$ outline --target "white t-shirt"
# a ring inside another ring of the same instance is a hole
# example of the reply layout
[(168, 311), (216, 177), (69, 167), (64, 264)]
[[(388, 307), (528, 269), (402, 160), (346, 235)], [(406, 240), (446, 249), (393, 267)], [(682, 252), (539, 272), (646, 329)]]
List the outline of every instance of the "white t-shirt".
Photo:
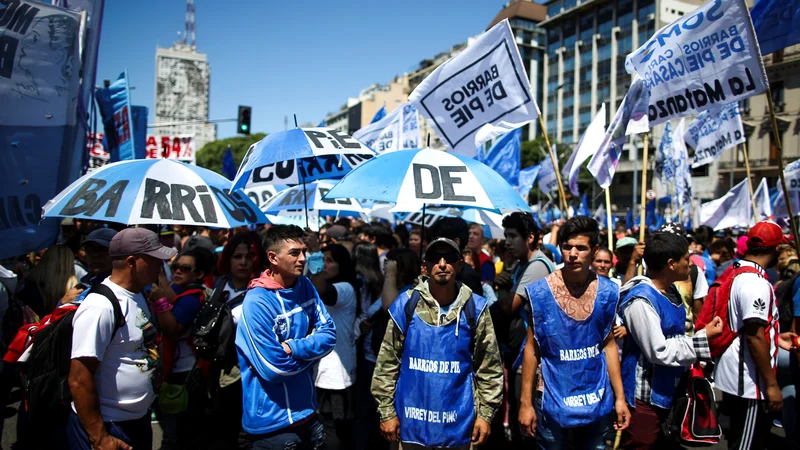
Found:
[(357, 299), (355, 291), (350, 283), (344, 282), (334, 283), (338, 298), (336, 305), (326, 307), (336, 326), (336, 343), (332, 352), (320, 360), (316, 376), (316, 387), (332, 390), (342, 390), (354, 384), (356, 376), (356, 349), (354, 335), (354, 325)]
[[(777, 358), (777, 332), (779, 311), (772, 287), (768, 280), (753, 273), (744, 273), (737, 276), (733, 281), (729, 303), (729, 327), (735, 331), (744, 332), (745, 320), (760, 320), (766, 325), (771, 367), (775, 370)], [(753, 360), (748, 347), (745, 342), (743, 372), (741, 376), (744, 386), (743, 395), (739, 393), (740, 367), (740, 352), (742, 339), (735, 339), (722, 355), (716, 367), (715, 376), (716, 386), (724, 392), (750, 399), (766, 399), (766, 386)], [(739, 264), (755, 267), (765, 274), (764, 269), (754, 263), (743, 260)]]
[(227, 301), (230, 303), (232, 300), (236, 300), (236, 304), (231, 308), (231, 312), (234, 324), (238, 326), (239, 319), (241, 315), (243, 302), (244, 297), (238, 297), (243, 294), (246, 293), (247, 289), (236, 290), (230, 283), (227, 279), (223, 287), (224, 291), (228, 293), (227, 297)]
[(88, 357), (98, 359), (100, 363), (94, 377), (100, 405), (100, 411), (104, 421), (124, 421), (142, 418), (147, 413), (154, 399), (154, 390), (151, 378), (159, 358), (156, 333), (145, 298), (141, 293), (135, 294), (106, 279), (102, 283), (113, 291), (119, 301), (126, 324), (114, 334), (115, 322), (113, 307), (107, 298), (99, 294), (89, 294), (77, 310), (73, 319), (72, 358)]

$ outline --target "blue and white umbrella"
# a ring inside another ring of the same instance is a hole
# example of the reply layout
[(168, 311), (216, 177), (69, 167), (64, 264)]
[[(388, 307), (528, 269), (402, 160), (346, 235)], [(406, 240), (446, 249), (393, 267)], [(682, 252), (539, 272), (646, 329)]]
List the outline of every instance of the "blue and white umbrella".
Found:
[(442, 218), (447, 217), (459, 217), (463, 219), (468, 223), (474, 223), (482, 226), (484, 231), (484, 237), (494, 239), (504, 239), (504, 229), (502, 225), (503, 215), (485, 210), (472, 208), (466, 209), (451, 207), (427, 207), (425, 215), (420, 211), (410, 213), (403, 218), (403, 221), (417, 225), (422, 225), (424, 217), (425, 227), (429, 227)]
[(337, 199), (325, 199), (324, 197), (334, 185), (332, 181), (323, 180), (309, 183), (304, 186), (300, 185), (289, 188), (279, 192), (262, 207), (262, 211), (268, 215), (281, 215), (286, 211), (299, 211), (301, 215), (304, 209), (308, 209), (310, 215), (325, 216), (354, 216), (361, 217), (367, 212), (356, 199), (349, 198)]
[(287, 184), (294, 185), (316, 180), (340, 178), (353, 169), (375, 156), (375, 152), (357, 140), (344, 133), (332, 129), (322, 128), (294, 129), (270, 134), (249, 148), (241, 164), (233, 183), (234, 189), (270, 184)]
[(495, 171), (477, 160), (433, 149), (414, 149), (383, 154), (363, 164), (348, 174), (327, 194), (325, 198), (367, 198), (397, 203), (408, 211), (420, 210), (423, 205), (432, 205), (471, 207), (499, 212), (512, 211), (530, 211), (529, 207), (511, 185)]
[(43, 209), (43, 217), (68, 217), (131, 224), (193, 225), (222, 228), (231, 228), (256, 223), (267, 223), (267, 218), (245, 193), (239, 190), (230, 192), (231, 182), (223, 176), (203, 168), (167, 159), (129, 160), (110, 164), (80, 178), (47, 203)]

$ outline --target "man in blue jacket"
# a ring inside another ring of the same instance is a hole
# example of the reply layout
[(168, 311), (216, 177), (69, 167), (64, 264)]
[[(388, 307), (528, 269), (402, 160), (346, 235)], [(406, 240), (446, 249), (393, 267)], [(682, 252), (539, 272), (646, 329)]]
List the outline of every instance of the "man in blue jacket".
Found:
[[(336, 332), (334, 324), (311, 281), (302, 275), (306, 262), (303, 232), (298, 226), (272, 226), (266, 233), (264, 247), (267, 253), (268, 267), (260, 277), (251, 281), (243, 305), (235, 342), (237, 347), (243, 392), (243, 410), (242, 425), (253, 448), (321, 448), (324, 442), (324, 429), (315, 414), (316, 407), (313, 366), (333, 349), (336, 341)], [(321, 263), (321, 254), (310, 255), (312, 273), (321, 271), (324, 266), (313, 262), (318, 259)]]

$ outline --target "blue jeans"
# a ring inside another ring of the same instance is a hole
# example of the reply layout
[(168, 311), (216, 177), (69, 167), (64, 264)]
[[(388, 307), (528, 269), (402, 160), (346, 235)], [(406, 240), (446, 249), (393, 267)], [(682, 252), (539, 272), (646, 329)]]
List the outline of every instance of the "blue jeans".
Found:
[(325, 431), (323, 426), (316, 416), (299, 426), (289, 427), (271, 433), (260, 435), (247, 434), (245, 439), (247, 443), (246, 447), (255, 450), (283, 450), (287, 449), (298, 450), (325, 450)]
[[(137, 450), (152, 449), (152, 438), (151, 417), (149, 413), (139, 419), (117, 422), (105, 422), (106, 429), (110, 435), (125, 442)], [(91, 450), (92, 446), (90, 442), (87, 434), (74, 411), (71, 410), (67, 425), (67, 439), (70, 449), (75, 450)]]
[(535, 404), (535, 409), (537, 420), (537, 424), (535, 434), (535, 440), (537, 448), (541, 450), (558, 450), (567, 448), (567, 441), (568, 433), (572, 434), (574, 448), (580, 450), (592, 450), (596, 449), (600, 450), (605, 449), (605, 444), (604, 439), (611, 423), (611, 416), (604, 417), (591, 424), (573, 428), (563, 428), (554, 421), (545, 419), (542, 409), (542, 395), (537, 393)]

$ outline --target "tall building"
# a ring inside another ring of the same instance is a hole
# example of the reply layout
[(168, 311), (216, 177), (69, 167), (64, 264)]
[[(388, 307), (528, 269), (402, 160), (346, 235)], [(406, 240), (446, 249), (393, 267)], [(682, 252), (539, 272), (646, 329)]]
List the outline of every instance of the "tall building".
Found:
[(400, 105), (407, 102), (409, 90), (409, 79), (408, 74), (396, 77), (390, 82), (382, 84), (376, 83), (362, 90), (357, 97), (349, 98), (346, 104), (341, 106), (339, 110), (326, 116), (325, 121), (325, 126), (351, 134), (370, 123), (375, 114), (380, 108), (385, 106), (387, 114)]

